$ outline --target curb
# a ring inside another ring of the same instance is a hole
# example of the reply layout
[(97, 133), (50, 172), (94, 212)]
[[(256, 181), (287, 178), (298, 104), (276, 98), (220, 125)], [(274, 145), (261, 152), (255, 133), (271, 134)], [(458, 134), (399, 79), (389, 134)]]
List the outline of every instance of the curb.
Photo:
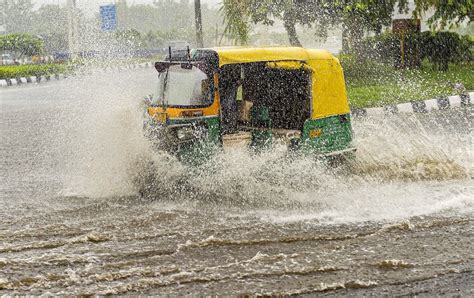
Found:
[(53, 80), (62, 80), (68, 78), (68, 76), (81, 75), (96, 73), (112, 73), (135, 69), (144, 69), (153, 67), (153, 62), (145, 62), (147, 63), (125, 65), (121, 66), (108, 67), (100, 69), (90, 71), (86, 72), (81, 72), (78, 74), (73, 74), (69, 75), (63, 74), (48, 75), (44, 75), (40, 77), (33, 76), (29, 77), (24, 77), (5, 79), (0, 79), (0, 87), (8, 87), (12, 86), (23, 85), (31, 83), (39, 83), (48, 81)]
[(463, 107), (471, 105), (474, 98), (474, 92), (469, 93), (464, 93), (460, 95), (450, 96), (441, 96), (434, 99), (415, 101), (393, 105), (387, 105), (380, 107), (361, 109), (352, 109), (351, 114), (356, 118), (360, 118), (381, 115), (390, 115), (404, 113), (427, 113), (433, 110), (444, 110), (456, 107)]

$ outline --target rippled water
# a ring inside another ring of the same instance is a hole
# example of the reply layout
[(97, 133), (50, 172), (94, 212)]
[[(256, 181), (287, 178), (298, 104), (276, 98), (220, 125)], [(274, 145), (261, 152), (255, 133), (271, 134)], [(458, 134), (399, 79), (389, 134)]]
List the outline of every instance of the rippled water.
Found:
[[(307, 158), (287, 159), (283, 147), (256, 156), (239, 150), (219, 154), (205, 167), (189, 169), (168, 156), (151, 152), (141, 133), (141, 113), (137, 99), (152, 90), (153, 72), (138, 72), (89, 77), (30, 87), (1, 89), (0, 280), (0, 294), (180, 294), (312, 294), (330, 295), (473, 294), (473, 256), (474, 158), (472, 143), (472, 109), (466, 109), (415, 116), (411, 115), (355, 121), (357, 157), (349, 166), (333, 169)], [(137, 187), (148, 186), (153, 196), (144, 200), (136, 195)]]

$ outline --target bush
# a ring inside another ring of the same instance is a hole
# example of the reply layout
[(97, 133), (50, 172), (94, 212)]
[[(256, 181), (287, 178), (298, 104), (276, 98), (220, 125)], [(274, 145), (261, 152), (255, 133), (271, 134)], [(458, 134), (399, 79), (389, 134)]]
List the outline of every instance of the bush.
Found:
[(443, 71), (447, 71), (449, 63), (455, 63), (471, 61), (472, 59), (472, 55), (471, 51), (472, 43), (469, 39), (464, 37), (462, 39), (458, 34), (451, 32), (436, 32), (438, 33), (423, 32), (421, 35), (421, 52), (423, 58), (428, 58), (433, 65), (434, 69)]
[(403, 65), (400, 57), (401, 47), (400, 37), (390, 32), (385, 33), (377, 36), (366, 38), (357, 48), (354, 53), (359, 60), (366, 61), (370, 60), (392, 65), (396, 67), (420, 67), (422, 59), (427, 58), (433, 65), (434, 69), (447, 71), (449, 63), (471, 62), (473, 59), (473, 55), (472, 51), (474, 43), (471, 38), (466, 36), (460, 37), (457, 33), (449, 32), (435, 32), (426, 31), (421, 33), (407, 34), (404, 39), (405, 58)]
[(0, 66), (0, 79), (5, 79), (25, 77), (36, 76), (38, 77), (44, 75), (52, 75), (62, 73), (66, 73), (70, 72), (70, 68), (66, 65), (62, 64), (43, 64), (39, 65), (16, 65)]
[(339, 59), (344, 72), (345, 79), (349, 85), (363, 81), (366, 83), (375, 84), (379, 84), (388, 79), (392, 79), (395, 73), (391, 67), (371, 59), (362, 60), (355, 57), (351, 55), (339, 55)]
[(6, 52), (10, 52), (16, 55), (16, 58), (23, 56), (28, 56), (39, 55), (43, 52), (44, 45), (43, 41), (39, 38), (30, 34), (26, 33), (13, 33), (15, 34), (0, 35), (0, 49)]
[(474, 38), (471, 36), (462, 36), (461, 39), (461, 44), (459, 56), (460, 62), (473, 62), (474, 58)]
[(372, 61), (383, 62), (389, 64), (395, 64), (399, 55), (400, 51), (400, 46), (398, 37), (391, 33), (386, 32), (380, 35), (365, 38), (356, 48), (354, 53), (357, 59), (363, 61)]

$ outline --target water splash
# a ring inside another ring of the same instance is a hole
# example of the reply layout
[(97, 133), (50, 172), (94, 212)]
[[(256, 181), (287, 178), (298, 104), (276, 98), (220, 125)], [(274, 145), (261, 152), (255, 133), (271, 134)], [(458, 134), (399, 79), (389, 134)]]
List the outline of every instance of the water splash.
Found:
[(470, 112), (465, 110), (421, 115), (398, 115), (387, 118), (359, 120), (354, 121), (357, 152), (355, 160), (341, 168), (329, 168), (309, 157), (287, 158), (285, 148), (277, 146), (274, 150), (256, 155), (243, 149), (219, 153), (206, 165), (196, 168), (185, 166), (169, 155), (152, 151), (142, 132), (142, 109), (139, 98), (148, 91), (144, 86), (151, 81), (151, 75), (131, 76), (122, 74), (122, 81), (131, 81), (135, 84), (107, 83), (108, 78), (88, 77), (80, 84), (74, 83), (74, 95), (65, 107), (66, 125), (70, 138), (65, 146), (67, 171), (64, 193), (90, 197), (110, 197), (136, 194), (139, 189), (151, 194), (149, 198), (177, 204), (183, 208), (227, 208), (236, 212), (261, 210), (264, 218), (281, 221), (318, 219), (327, 222), (395, 219), (450, 210), (472, 210), (472, 189), (469, 185), (474, 173), (471, 130)]

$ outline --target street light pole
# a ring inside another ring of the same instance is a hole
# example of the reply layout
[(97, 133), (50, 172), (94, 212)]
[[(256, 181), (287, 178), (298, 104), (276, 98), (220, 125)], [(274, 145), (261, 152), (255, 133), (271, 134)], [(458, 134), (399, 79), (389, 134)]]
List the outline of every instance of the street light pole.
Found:
[(70, 54), (70, 58), (74, 59), (76, 57), (78, 49), (78, 28), (77, 17), (76, 0), (68, 0), (67, 3), (68, 30), (68, 49)]
[(198, 48), (203, 48), (203, 41), (202, 24), (201, 7), (200, 0), (194, 0), (195, 8), (195, 17), (196, 37), (196, 43)]

